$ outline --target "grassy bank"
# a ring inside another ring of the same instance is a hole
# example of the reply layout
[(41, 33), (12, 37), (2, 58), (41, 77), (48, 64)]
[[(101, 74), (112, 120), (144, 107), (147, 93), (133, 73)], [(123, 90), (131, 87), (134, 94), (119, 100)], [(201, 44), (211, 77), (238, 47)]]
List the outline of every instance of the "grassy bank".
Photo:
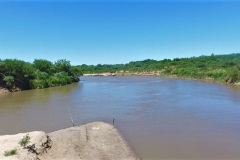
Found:
[(91, 65), (81, 65), (77, 67), (85, 74), (113, 73), (125, 75), (129, 75), (133, 74), (138, 75), (153, 75), (167, 77), (196, 79), (203, 80), (209, 80), (224, 84), (235, 84), (240, 82), (240, 54), (219, 55), (203, 56), (198, 57), (184, 58), (166, 59), (158, 61), (154, 60), (147, 59), (149, 60), (131, 62), (126, 64), (104, 65), (99, 65), (101, 64), (95, 66)]
[(53, 63), (49, 61), (41, 59), (37, 59), (32, 63), (25, 62), (21, 60), (13, 59), (8, 59), (4, 60), (0, 60), (0, 88), (7, 89), (10, 91), (24, 90), (31, 89), (40, 88), (44, 88), (64, 85), (79, 81), (78, 76), (82, 74), (79, 68), (71, 65), (70, 61), (64, 60), (58, 60), (57, 62)]

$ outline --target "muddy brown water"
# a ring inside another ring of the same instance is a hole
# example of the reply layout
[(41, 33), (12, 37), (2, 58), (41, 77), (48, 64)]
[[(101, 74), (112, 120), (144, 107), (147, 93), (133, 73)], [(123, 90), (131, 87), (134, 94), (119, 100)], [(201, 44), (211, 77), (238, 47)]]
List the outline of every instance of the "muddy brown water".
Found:
[(70, 110), (76, 125), (83, 124), (94, 121), (103, 121), (112, 123), (112, 118), (115, 118), (115, 124), (133, 149), (142, 159), (240, 159), (240, 90), (237, 88), (194, 81), (172, 79), (168, 79), (153, 77), (81, 77), (81, 82), (65, 86), (38, 90), (32, 90), (2, 95), (0, 95), (0, 134), (12, 134), (37, 130), (49, 132), (72, 126), (71, 119), (68, 112), (68, 106)]

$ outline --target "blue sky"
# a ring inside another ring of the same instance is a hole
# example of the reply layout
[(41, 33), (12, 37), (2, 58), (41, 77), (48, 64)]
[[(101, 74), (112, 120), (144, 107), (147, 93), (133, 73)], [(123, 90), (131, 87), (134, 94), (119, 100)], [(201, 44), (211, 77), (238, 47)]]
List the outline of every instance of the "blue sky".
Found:
[(69, 59), (73, 65), (82, 64), (107, 64), (126, 63), (132, 61), (148, 59), (154, 59), (159, 60), (167, 58), (188, 57), (204, 55), (217, 54), (240, 53), (240, 2), (236, 1), (188, 1), (144, 1), (138, 2), (135, 0), (129, 1), (113, 0), (115, 2), (91, 0), (91, 2), (77, 0), (67, 1), (42, 1), (38, 0), (34, 2), (29, 1), (15, 1), (9, 2), (0, 0), (0, 59), (16, 58), (31, 62), (37, 58), (43, 58), (54, 62), (59, 59)]

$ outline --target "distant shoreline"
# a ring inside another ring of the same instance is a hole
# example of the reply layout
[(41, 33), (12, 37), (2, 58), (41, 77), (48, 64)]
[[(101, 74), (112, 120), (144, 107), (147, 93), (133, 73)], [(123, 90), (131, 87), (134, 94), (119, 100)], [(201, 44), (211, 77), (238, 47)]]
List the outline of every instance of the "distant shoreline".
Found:
[(155, 77), (164, 78), (177, 79), (188, 80), (204, 82), (208, 83), (212, 83), (222, 85), (235, 86), (240, 87), (240, 82), (236, 83), (230, 83), (232, 84), (226, 83), (221, 83), (220, 81), (210, 78), (203, 78), (203, 79), (187, 77), (179, 77), (175, 75), (168, 75), (162, 74), (159, 72), (125, 72), (111, 73), (105, 72), (107, 73), (99, 73), (87, 74), (83, 74), (83, 76), (88, 77), (100, 76), (101, 77), (113, 77), (130, 76), (134, 76), (139, 77), (137, 76), (150, 77)]
[[(159, 73), (161, 72), (128, 72), (122, 73), (124, 72), (115, 73), (111, 73), (105, 72), (107, 73), (99, 73), (87, 74), (83, 74), (83, 77), (93, 77), (97, 76), (102, 77), (119, 77), (128, 76), (132, 76), (141, 77), (139, 76), (148, 77), (157, 77), (162, 78), (179, 79), (186, 80), (197, 81), (209, 83), (213, 83), (215, 84), (222, 85), (233, 86), (240, 87), (240, 82), (236, 83), (232, 83), (230, 84), (226, 83), (222, 83), (217, 80), (210, 78), (206, 78), (202, 79), (186, 77), (179, 77), (175, 75), (164, 75)], [(6, 88), (0, 87), (0, 95), (1, 95), (14, 92), (23, 91), (19, 89), (18, 89), (15, 91), (10, 91)], [(55, 86), (58, 87), (60, 86)], [(46, 88), (41, 88), (44, 89)]]

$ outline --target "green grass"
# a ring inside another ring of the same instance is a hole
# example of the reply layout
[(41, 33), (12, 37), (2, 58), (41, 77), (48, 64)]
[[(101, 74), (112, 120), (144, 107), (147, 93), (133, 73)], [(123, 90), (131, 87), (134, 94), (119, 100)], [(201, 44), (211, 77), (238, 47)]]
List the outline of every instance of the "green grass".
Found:
[(28, 134), (22, 138), (19, 143), (20, 145), (24, 147), (29, 143), (30, 139), (29, 135)]
[(17, 154), (17, 150), (15, 149), (9, 151), (5, 151), (4, 156), (12, 156)]

